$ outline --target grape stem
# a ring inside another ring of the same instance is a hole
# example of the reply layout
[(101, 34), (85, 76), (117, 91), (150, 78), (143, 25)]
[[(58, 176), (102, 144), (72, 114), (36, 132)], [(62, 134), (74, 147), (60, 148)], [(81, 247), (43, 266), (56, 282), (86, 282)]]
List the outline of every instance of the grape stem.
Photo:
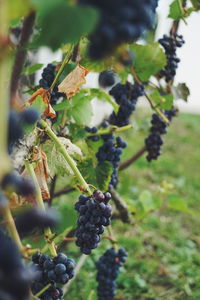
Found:
[(109, 128), (102, 130), (97, 131), (97, 133), (92, 133), (87, 135), (87, 137), (101, 135), (112, 133), (119, 133), (130, 129), (134, 127), (131, 125), (127, 125), (122, 127), (110, 126)]
[[(40, 187), (36, 176), (35, 173), (32, 163), (25, 161), (25, 166), (34, 184), (36, 192), (36, 201), (41, 210), (45, 211), (45, 207), (42, 196)], [(47, 240), (48, 246), (48, 247), (52, 255), (53, 256), (57, 256), (57, 254), (55, 246), (54, 241), (53, 241), (48, 238), (52, 235), (51, 229), (50, 228), (46, 228), (44, 231), (46, 242)]]
[(110, 189), (110, 194), (111, 192), (112, 199), (116, 207), (119, 212), (120, 220), (121, 218), (122, 222), (127, 223), (131, 223), (131, 216), (128, 210), (128, 208), (126, 204), (120, 196), (114, 189)]
[(88, 193), (91, 197), (92, 193), (87, 183), (81, 174), (75, 163), (68, 153), (66, 149), (62, 143), (60, 141), (56, 135), (52, 130), (48, 124), (43, 120), (42, 119), (39, 123), (49, 137), (54, 141), (55, 145), (60, 153), (62, 154), (65, 160), (72, 170), (75, 176), (79, 181), (81, 185), (87, 193)]
[(49, 284), (47, 285), (35, 295), (33, 296), (37, 297), (40, 297), (51, 285), (52, 284)]
[(71, 45), (70, 49), (66, 55), (59, 69), (49, 90), (53, 90), (53, 89), (57, 83), (60, 76), (64, 70), (65, 66), (67, 65), (71, 58), (72, 53), (71, 55), (72, 48), (73, 46)]
[[(145, 91), (144, 95), (149, 103), (152, 109), (162, 118), (165, 123), (169, 124), (169, 120), (167, 118), (162, 112), (162, 111), (155, 106), (152, 101), (148, 94)], [(133, 66), (131, 67), (131, 71), (135, 80), (138, 84), (142, 84), (142, 83), (137, 74)]]
[(136, 153), (130, 158), (127, 160), (121, 163), (119, 167), (119, 171), (121, 171), (127, 168), (139, 158), (146, 152), (146, 148), (145, 146), (143, 147)]
[(22, 71), (26, 56), (27, 52), (26, 45), (32, 33), (35, 20), (35, 12), (33, 11), (26, 17), (25, 17), (23, 22), (19, 44), (18, 44), (14, 62), (11, 78), (10, 93), (11, 91), (11, 104), (14, 105), (15, 103), (15, 98), (21, 73)]
[(12, 216), (11, 211), (8, 205), (3, 209), (2, 208), (3, 217), (5, 221), (7, 228), (12, 239), (13, 239), (17, 246), (20, 252), (23, 254), (23, 246), (15, 225), (15, 223)]

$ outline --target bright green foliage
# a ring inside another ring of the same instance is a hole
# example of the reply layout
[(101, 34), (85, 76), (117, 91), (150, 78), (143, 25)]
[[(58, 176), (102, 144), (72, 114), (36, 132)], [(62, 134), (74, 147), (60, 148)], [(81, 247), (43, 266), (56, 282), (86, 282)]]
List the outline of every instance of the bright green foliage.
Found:
[(170, 110), (172, 106), (173, 102), (173, 95), (171, 94), (164, 95), (160, 96), (162, 95), (157, 91), (159, 90), (154, 90), (150, 95), (151, 100), (162, 109), (166, 110)]
[(151, 75), (154, 75), (164, 68), (166, 64), (166, 58), (164, 53), (162, 49), (160, 48), (159, 43), (156, 42), (156, 43), (144, 45), (134, 44), (131, 48), (133, 51), (135, 56), (134, 67), (136, 72), (138, 76), (141, 81), (146, 81), (149, 79)]
[(105, 191), (108, 190), (108, 186), (111, 178), (112, 170), (112, 166), (109, 162), (105, 162), (102, 164), (97, 166), (93, 159), (84, 159), (83, 161), (79, 162), (78, 166), (85, 179), (97, 188)]

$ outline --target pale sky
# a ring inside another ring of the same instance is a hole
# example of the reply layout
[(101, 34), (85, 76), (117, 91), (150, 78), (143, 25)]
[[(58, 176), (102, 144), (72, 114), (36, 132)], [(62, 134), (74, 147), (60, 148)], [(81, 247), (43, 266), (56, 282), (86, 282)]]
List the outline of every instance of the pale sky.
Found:
[[(178, 69), (175, 81), (174, 83), (185, 82), (190, 89), (191, 94), (189, 99), (189, 103), (185, 103), (182, 101), (178, 101), (178, 105), (182, 111), (190, 111), (196, 113), (200, 113), (200, 12), (195, 12), (190, 15), (187, 19), (187, 24), (186, 26), (182, 20), (181, 22), (179, 31), (184, 37), (185, 43), (182, 48), (178, 50), (178, 55), (181, 60)], [(164, 33), (168, 33), (172, 20), (166, 18), (168, 14), (168, 8), (172, 0), (160, 0), (158, 10), (159, 16), (159, 24), (157, 32), (157, 38), (160, 38)]]

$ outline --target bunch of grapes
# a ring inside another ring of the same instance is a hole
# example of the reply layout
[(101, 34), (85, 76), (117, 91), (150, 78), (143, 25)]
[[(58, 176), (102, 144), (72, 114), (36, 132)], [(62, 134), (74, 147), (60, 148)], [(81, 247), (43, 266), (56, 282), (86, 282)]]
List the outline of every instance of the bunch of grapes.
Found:
[[(154, 113), (152, 116), (152, 118), (151, 122), (152, 126), (150, 129), (150, 134), (145, 140), (146, 149), (148, 153), (147, 157), (146, 157), (149, 162), (152, 160), (157, 160), (157, 159), (161, 152), (161, 147), (163, 143), (163, 140), (161, 135), (165, 134), (167, 131), (167, 125), (160, 116)], [(172, 110), (164, 111), (164, 113), (170, 122), (172, 119), (176, 114), (176, 109), (174, 108), (170, 109)]]
[(29, 269), (22, 264), (20, 255), (16, 246), (14, 242), (0, 230), (0, 300), (8, 300), (6, 299), (14, 300), (29, 300), (29, 289), (32, 278), (33, 279), (32, 274)]
[[(51, 64), (48, 64), (47, 67), (44, 68), (42, 74), (42, 79), (40, 79), (39, 84), (39, 86), (47, 90), (50, 88), (53, 82), (54, 81), (56, 68), (55, 65)], [(50, 101), (52, 105), (55, 105), (59, 98), (65, 97), (65, 94), (58, 92), (58, 86), (56, 85), (51, 92), (51, 97)]]
[(117, 251), (116, 251), (112, 248), (111, 248), (104, 253), (97, 262), (96, 264), (97, 270), (97, 274), (96, 279), (98, 283), (97, 291), (98, 297), (99, 300), (112, 300), (115, 294), (115, 291), (117, 287), (116, 280), (116, 279), (120, 272), (120, 268), (124, 263), (126, 260), (127, 255), (126, 251), (122, 248)]
[(120, 162), (120, 158), (123, 150), (122, 149), (127, 147), (127, 145), (125, 141), (120, 137), (114, 138), (116, 137), (112, 134), (108, 134), (106, 135), (102, 135), (103, 140), (104, 142), (102, 146), (101, 146), (96, 154), (99, 164), (101, 164), (106, 161), (110, 162), (112, 164), (113, 168), (113, 172), (111, 178), (110, 184), (110, 188), (116, 187), (118, 182), (118, 167)]
[(46, 286), (50, 283), (53, 285), (43, 293), (40, 297), (40, 299), (56, 300), (60, 300), (63, 295), (62, 289), (55, 284), (66, 284), (69, 280), (73, 278), (74, 274), (74, 269), (75, 265), (73, 260), (68, 258), (64, 253), (60, 253), (52, 259), (48, 255), (37, 253), (32, 256), (33, 266), (32, 266), (37, 276), (33, 283), (31, 287), (33, 294), (36, 294), (42, 290)]
[(103, 193), (99, 190), (95, 190), (92, 196), (86, 197), (88, 196), (82, 195), (79, 197), (79, 201), (75, 204), (75, 208), (79, 215), (77, 223), (76, 235), (77, 239), (76, 244), (80, 249), (82, 253), (86, 254), (90, 254), (92, 249), (95, 249), (100, 241), (100, 236), (104, 231), (104, 226), (108, 226), (110, 223), (110, 219), (112, 212), (112, 208), (108, 203), (111, 198), (111, 196), (109, 192)]
[(96, 60), (101, 59), (113, 52), (114, 49), (120, 44), (125, 42), (131, 43), (143, 35), (145, 31), (151, 28), (154, 22), (155, 12), (158, 2), (158, 0), (133, 0), (135, 1), (129, 0), (124, 1), (122, 0), (112, 0), (108, 1), (102, 0), (79, 0), (78, 3), (86, 5), (90, 5), (94, 7), (98, 10), (100, 14), (100, 18), (99, 23), (96, 29), (90, 37), (89, 55), (92, 59)]
[(164, 75), (166, 82), (172, 81), (174, 77), (176, 74), (176, 70), (180, 61), (176, 54), (177, 47), (182, 47), (182, 46), (184, 43), (183, 37), (182, 35), (174, 34), (169, 35), (171, 36), (164, 35), (162, 39), (159, 39), (159, 42), (163, 47), (165, 51), (167, 59), (167, 63), (164, 69), (159, 72), (159, 74), (162, 78)]
[(129, 119), (133, 111), (135, 110), (138, 97), (144, 95), (144, 89), (143, 85), (140, 85), (136, 83), (134, 84), (127, 82), (128, 83), (124, 84), (119, 83), (113, 87), (109, 93), (113, 96), (116, 102), (119, 106), (119, 109), (117, 115), (114, 111), (111, 115), (109, 120), (111, 124), (121, 127), (126, 125), (129, 124)]

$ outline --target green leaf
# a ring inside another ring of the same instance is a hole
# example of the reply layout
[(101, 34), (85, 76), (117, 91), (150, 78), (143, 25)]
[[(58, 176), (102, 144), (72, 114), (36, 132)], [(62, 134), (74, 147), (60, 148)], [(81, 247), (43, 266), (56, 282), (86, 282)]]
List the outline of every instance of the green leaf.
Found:
[(189, 212), (188, 206), (187, 205), (183, 199), (179, 197), (181, 196), (178, 195), (172, 194), (168, 196), (168, 207), (174, 210), (185, 212)]
[(96, 174), (96, 167), (94, 162), (92, 158), (88, 158), (83, 160), (79, 162), (78, 163), (78, 168), (80, 171), (86, 182), (95, 186), (96, 187), (97, 187)]
[(26, 75), (30, 75), (41, 69), (43, 66), (43, 64), (36, 63), (38, 64), (34, 64), (30, 66), (28, 66), (24, 68), (23, 69), (22, 73)]
[(89, 101), (91, 100), (91, 96), (86, 96), (82, 98), (79, 97), (79, 94), (78, 94), (74, 96), (72, 100), (72, 104), (71, 115), (78, 125), (89, 125), (91, 121), (93, 115), (93, 111), (91, 103)]
[(88, 55), (84, 55), (80, 62), (82, 66), (83, 66), (88, 69), (92, 72), (99, 72), (97, 73), (104, 71), (105, 69), (105, 65), (104, 60), (98, 61), (91, 60), (86, 56)]
[(200, 0), (191, 0), (192, 4), (195, 9), (200, 10)]
[(104, 162), (103, 164), (96, 166), (96, 165), (95, 161), (91, 158), (87, 158), (78, 163), (78, 167), (81, 173), (84, 178), (88, 183), (93, 185), (97, 188), (102, 190), (103, 191), (107, 191), (111, 177), (113, 168), (112, 169), (112, 165), (108, 162)]
[(144, 45), (134, 44), (131, 48), (133, 51), (135, 56), (134, 67), (137, 74), (141, 81), (147, 81), (150, 77), (151, 76), (157, 74), (160, 70), (164, 68), (166, 64), (166, 57), (164, 51), (160, 47), (158, 42), (150, 44)]
[(113, 170), (112, 164), (109, 162), (105, 161), (105, 162), (101, 164), (96, 167), (96, 176), (98, 188), (103, 191), (107, 191), (108, 189), (111, 178), (111, 177)]
[[(184, 18), (184, 11), (182, 7), (182, 0), (180, 0), (180, 3), (179, 0), (174, 0), (170, 5), (170, 11), (168, 17), (174, 19), (174, 20), (178, 20)], [(181, 6), (180, 4), (181, 1)]]
[(170, 110), (172, 106), (173, 102), (173, 95), (171, 94), (163, 95), (161, 96), (158, 90), (154, 90), (150, 95), (150, 97), (154, 104), (158, 105), (161, 109), (168, 110)]
[(173, 87), (173, 93), (175, 97), (175, 99), (181, 99), (185, 101), (186, 103), (188, 100), (189, 95), (190, 97), (190, 91), (186, 84), (184, 83), (180, 83), (175, 87)]
[(39, 14), (39, 25), (41, 30), (39, 36), (36, 41), (37, 45), (45, 45), (49, 47), (54, 51), (59, 48), (62, 44), (69, 43), (74, 43), (78, 42), (81, 36), (90, 33), (94, 28), (96, 24), (98, 19), (98, 15), (96, 10), (90, 7), (70, 5), (68, 5), (61, 0), (59, 1), (54, 1), (52, 5), (48, 6), (39, 6), (40, 9)]
[[(66, 175), (66, 173), (73, 176), (73, 172), (61, 153), (60, 153), (59, 149), (57, 149), (53, 141), (49, 140), (47, 140), (43, 145), (43, 149), (47, 156), (47, 159), (51, 177), (52, 177), (56, 174), (58, 174), (62, 176)], [(71, 157), (73, 160), (73, 158), (80, 159), (82, 155), (81, 152), (80, 148), (73, 144), (72, 144), (70, 140), (62, 137), (59, 137), (60, 142), (64, 145)]]
[(90, 90), (91, 94), (93, 97), (97, 97), (99, 99), (105, 100), (112, 105), (115, 112), (116, 113), (117, 113), (119, 109), (119, 105), (113, 100), (111, 96), (102, 90), (97, 88), (91, 88)]

